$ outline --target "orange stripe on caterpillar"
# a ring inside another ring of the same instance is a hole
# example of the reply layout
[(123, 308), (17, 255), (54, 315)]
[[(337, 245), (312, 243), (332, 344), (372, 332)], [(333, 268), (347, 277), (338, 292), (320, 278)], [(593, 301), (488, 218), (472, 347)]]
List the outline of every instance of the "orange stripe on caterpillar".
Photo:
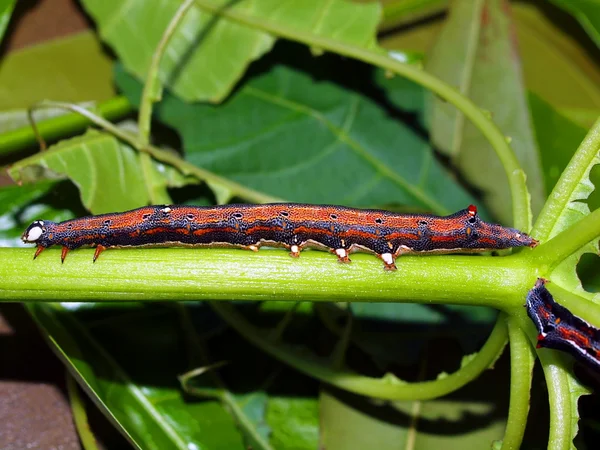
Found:
[(212, 207), (177, 206), (149, 206), (126, 212), (84, 217), (59, 223), (40, 220), (33, 222), (21, 236), (24, 242), (37, 244), (36, 258), (44, 248), (54, 245), (63, 245), (62, 261), (66, 256), (68, 251), (82, 246), (96, 247), (94, 262), (103, 250), (110, 247), (161, 245), (182, 246), (229, 246), (257, 250), (262, 244), (285, 247), (296, 258), (305, 247), (325, 248), (337, 255), (340, 262), (350, 262), (349, 254), (356, 251), (375, 253), (383, 262), (386, 269), (395, 270), (395, 259), (402, 254), (474, 252), (524, 246), (535, 247), (539, 242), (518, 230), (484, 222), (479, 218), (475, 205), (445, 217), (422, 214), (399, 214), (388, 211), (360, 209), (339, 206), (278, 203), (259, 205), (228, 205)]

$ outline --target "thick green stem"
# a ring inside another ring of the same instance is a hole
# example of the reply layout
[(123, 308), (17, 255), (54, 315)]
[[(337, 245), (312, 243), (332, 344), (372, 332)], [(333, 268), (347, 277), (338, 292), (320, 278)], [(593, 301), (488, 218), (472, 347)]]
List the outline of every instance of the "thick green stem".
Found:
[(514, 318), (510, 317), (508, 321), (511, 362), (511, 382), (509, 415), (505, 434), (502, 445), (502, 450), (516, 450), (520, 449), (524, 434), (528, 415), (532, 374), (535, 358), (532, 347), (526, 335)]
[(442, 256), (404, 256), (397, 260), (398, 272), (384, 271), (381, 261), (371, 255), (355, 254), (351, 264), (338, 264), (334, 256), (324, 252), (307, 251), (298, 259), (290, 258), (286, 251), (279, 249), (264, 249), (257, 253), (234, 249), (188, 249), (180, 248), (136, 249), (116, 249), (105, 251), (96, 263), (92, 263), (93, 249), (81, 249), (70, 252), (64, 264), (60, 264), (60, 249), (48, 249), (33, 261), (33, 249), (0, 248), (0, 301), (33, 300), (39, 301), (166, 300), (206, 300), (210, 299), (320, 301), (396, 301), (430, 303), (434, 301), (444, 303), (486, 305), (502, 309), (521, 307), (528, 288), (535, 283), (535, 273), (520, 255), (501, 257), (446, 255)]
[(390, 57), (385, 53), (363, 48), (311, 33), (296, 30), (290, 27), (269, 22), (259, 17), (253, 17), (230, 7), (223, 8), (208, 0), (195, 0), (195, 4), (202, 9), (255, 29), (321, 49), (356, 59), (373, 65), (402, 76), (415, 82), (430, 90), (457, 107), (482, 133), (490, 143), (498, 155), (507, 176), (511, 192), (515, 227), (524, 230), (528, 230), (529, 205), (524, 175), (517, 159), (507, 142), (506, 138), (501, 131), (484, 113), (480, 108), (467, 98), (447, 84), (417, 67), (399, 62)]
[(538, 266), (542, 265), (547, 266), (548, 271), (592, 241), (600, 236), (600, 209), (598, 209), (556, 236), (538, 247), (532, 255), (532, 259), (536, 261)]
[(552, 350), (545, 349), (541, 349), (538, 353), (543, 368), (548, 390), (548, 396), (550, 405), (550, 430), (548, 444), (548, 449), (559, 450), (569, 450), (573, 448), (572, 441), (574, 437), (571, 432), (571, 419), (576, 412), (572, 411), (571, 394), (569, 387), (569, 374), (565, 363), (566, 357)]

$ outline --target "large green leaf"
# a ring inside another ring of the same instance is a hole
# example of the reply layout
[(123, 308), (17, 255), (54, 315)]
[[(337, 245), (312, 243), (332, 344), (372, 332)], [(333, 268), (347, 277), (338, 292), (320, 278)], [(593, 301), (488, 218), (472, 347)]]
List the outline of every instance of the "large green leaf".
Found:
[[(541, 208), (545, 197), (543, 179), (538, 152), (533, 134), (515, 45), (511, 37), (512, 26), (507, 5), (499, 0), (479, 0), (475, 3), (468, 1), (456, 2), (433, 50), (427, 60), (426, 69), (456, 87), (479, 106), (489, 111), (497, 125), (511, 140), (511, 145), (527, 175), (527, 183), (531, 196), (533, 210), (536, 214)], [(431, 127), (432, 140), (435, 146), (445, 153), (461, 171), (467, 180), (482, 192), (487, 206), (503, 223), (511, 223), (511, 209), (508, 182), (500, 161), (482, 134), (451, 105), (434, 98), (432, 106)]]
[[(219, 402), (207, 400), (200, 402), (187, 401), (177, 382), (177, 375), (186, 369), (186, 351), (182, 346), (177, 325), (169, 315), (158, 315), (147, 309), (136, 308), (128, 313), (97, 310), (78, 315), (56, 306), (37, 304), (29, 304), (28, 309), (44, 333), (48, 336), (54, 349), (101, 410), (138, 449), (217, 449), (245, 449), (232, 417)], [(128, 318), (125, 327), (122, 318)]]
[(493, 419), (502, 393), (498, 390), (493, 392), (496, 398), (490, 398), (482, 392), (488, 388), (479, 385), (478, 400), (472, 401), (446, 399), (418, 402), (395, 402), (378, 408), (362, 399), (322, 392), (320, 398), (321, 434), (321, 446), (330, 450), (394, 449), (403, 448), (434, 449), (447, 449), (488, 448), (493, 441), (501, 438), (505, 426), (499, 418)]
[[(13, 122), (18, 118), (18, 122), (9, 123), (5, 118), (0, 124), (0, 130), (4, 130), (24, 124), (25, 116), (23, 110), (36, 102), (47, 99), (72, 102), (103, 101), (110, 98), (115, 94), (111, 81), (111, 61), (103, 51), (97, 37), (91, 32), (85, 32), (48, 42), (11, 53), (3, 59), (0, 68), (0, 111), (12, 112), (6, 117), (12, 117)], [(75, 67), (73, 61), (77, 61)]]
[[(600, 113), (600, 63), (598, 58), (591, 58), (585, 42), (578, 42), (569, 28), (565, 25), (568, 21), (566, 15), (562, 16), (556, 14), (556, 9), (549, 15), (544, 8), (544, 2), (511, 2), (511, 7), (515, 28), (515, 34), (521, 60), (524, 82), (527, 89), (546, 101), (556, 110), (582, 126), (587, 127), (592, 125)], [(399, 49), (405, 52), (426, 54), (434, 45), (445, 22), (439, 17), (418, 23), (418, 26), (405, 26), (384, 35), (381, 41), (382, 46), (389, 49)]]
[(596, 45), (600, 47), (600, 3), (596, 0), (550, 0), (554, 3), (570, 13), (576, 18), (587, 32), (591, 38), (595, 41)]
[(84, 135), (69, 140), (65, 140), (45, 151), (20, 161), (12, 166), (9, 173), (16, 182), (28, 183), (46, 179), (60, 179), (69, 178), (78, 186), (84, 206), (94, 214), (131, 209), (151, 203), (159, 203), (169, 198), (166, 190), (167, 186), (181, 186), (193, 180), (184, 177), (175, 170), (158, 163), (153, 164), (147, 172), (143, 170), (139, 155), (132, 149), (119, 141), (112, 135), (95, 131), (90, 131)]
[(72, 218), (72, 213), (65, 209), (54, 207), (44, 202), (34, 202), (40, 197), (45, 195), (55, 186), (55, 182), (49, 181), (44, 181), (39, 183), (23, 186), (10, 185), (0, 187), (0, 246), (14, 247), (24, 245), (21, 241), (21, 235), (27, 226), (33, 221), (43, 217), (48, 220), (59, 221), (66, 220)]
[[(218, 107), (185, 103), (168, 94), (157, 108), (159, 118), (179, 131), (182, 137), (187, 159), (196, 165), (259, 191), (291, 201), (343, 204), (353, 206), (398, 205), (445, 214), (462, 208), (474, 200), (456, 182), (435, 158), (426, 140), (411, 128), (394, 118), (366, 96), (326, 81), (317, 82), (306, 74), (279, 64), (265, 73), (254, 77), (241, 87), (227, 103)], [(142, 86), (121, 71), (117, 75), (117, 83), (132, 102), (138, 102)], [(423, 91), (411, 83), (408, 89), (420, 97)]]
[(541, 152), (542, 163), (547, 192), (551, 192), (560, 175), (566, 167), (577, 147), (585, 136), (587, 130), (566, 118), (536, 94), (530, 93), (528, 98), (536, 139)]
[[(189, 11), (167, 47), (161, 66), (160, 78), (180, 96), (187, 100), (207, 100), (218, 102), (224, 99), (244, 73), (248, 64), (270, 50), (275, 40), (273, 36), (256, 28), (251, 28), (219, 18), (194, 7)], [(363, 4), (352, 3), (345, 0), (293, 0), (283, 2), (279, 0), (257, 0), (245, 1), (215, 0), (211, 4), (256, 16), (284, 27), (331, 37), (339, 41), (362, 46), (372, 49), (376, 47), (375, 38), (377, 24), (380, 18), (380, 7), (377, 3)], [(118, 3), (101, 0), (83, 0), (84, 6), (96, 21), (101, 35), (114, 49), (129, 72), (141, 79), (145, 78), (155, 49), (165, 29), (181, 2), (177, 0), (134, 0)]]
[(318, 409), (319, 407), (317, 399), (312, 397), (294, 397), (272, 396), (268, 404), (267, 415), (267, 421), (273, 429), (271, 440), (273, 447), (279, 450), (312, 450), (318, 447), (319, 420)]

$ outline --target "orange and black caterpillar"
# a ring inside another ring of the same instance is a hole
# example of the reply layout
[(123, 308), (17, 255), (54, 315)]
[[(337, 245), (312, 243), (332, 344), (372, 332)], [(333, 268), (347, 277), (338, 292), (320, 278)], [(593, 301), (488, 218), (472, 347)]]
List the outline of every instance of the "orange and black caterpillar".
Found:
[(420, 214), (399, 214), (382, 210), (366, 210), (338, 206), (280, 203), (276, 204), (249, 205), (243, 204), (208, 207), (182, 206), (149, 206), (125, 212), (79, 218), (59, 223), (39, 220), (32, 223), (21, 237), (24, 242), (38, 244), (34, 259), (44, 249), (53, 245), (63, 245), (62, 258), (63, 263), (69, 250), (84, 246), (96, 247), (94, 262), (106, 247), (163, 245), (168, 246), (235, 246), (257, 251), (261, 245), (285, 247), (297, 258), (303, 248), (314, 247), (328, 250), (336, 254), (340, 262), (350, 262), (348, 255), (357, 250), (376, 254), (384, 263), (386, 270), (396, 270), (395, 260), (399, 255), (409, 253), (447, 253), (474, 252), (523, 246), (535, 247), (539, 242), (518, 230), (484, 222), (478, 216), (476, 207), (472, 205), (466, 209), (445, 217)]
[(527, 313), (535, 325), (538, 332), (537, 348), (549, 348), (567, 352), (596, 372), (600, 372), (600, 330), (573, 314), (565, 307), (556, 302), (551, 294), (544, 285), (548, 282), (542, 278), (538, 278), (536, 284), (528, 293), (526, 303)]

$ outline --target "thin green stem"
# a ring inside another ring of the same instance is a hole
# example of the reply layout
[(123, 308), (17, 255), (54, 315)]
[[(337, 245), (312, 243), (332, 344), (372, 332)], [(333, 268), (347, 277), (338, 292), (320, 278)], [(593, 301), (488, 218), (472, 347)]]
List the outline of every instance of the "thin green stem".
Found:
[(71, 410), (78, 435), (84, 449), (87, 450), (98, 450), (98, 448), (95, 437), (90, 428), (84, 400), (80, 393), (77, 383), (73, 375), (66, 371), (66, 381)]
[[(532, 231), (535, 237), (543, 241), (555, 234), (554, 230), (558, 225), (571, 202), (586, 200), (577, 194), (582, 182), (589, 185), (589, 172), (594, 164), (598, 162), (600, 153), (600, 117), (593, 126), (565, 169), (544, 206)], [(578, 236), (572, 236), (575, 240)]]
[(164, 32), (154, 52), (150, 67), (145, 82), (141, 99), (138, 121), (139, 129), (139, 138), (141, 146), (147, 146), (150, 142), (150, 132), (153, 103), (160, 100), (162, 93), (162, 84), (159, 77), (160, 62), (170, 40), (175, 33), (190, 7), (194, 4), (194, 0), (185, 0), (177, 10)]
[(315, 357), (310, 359), (303, 355), (296, 354), (293, 349), (267, 339), (264, 333), (246, 321), (244, 317), (231, 305), (223, 302), (213, 302), (212, 306), (224, 320), (246, 339), (270, 355), (302, 372), (342, 389), (359, 394), (377, 398), (392, 400), (425, 400), (440, 397), (458, 389), (476, 378), (496, 361), (506, 343), (507, 337), (506, 325), (504, 320), (499, 320), (488, 339), (478, 354), (457, 372), (436, 380), (412, 383), (405, 382), (392, 376), (385, 376), (381, 378), (374, 378), (360, 375), (350, 371), (332, 367), (330, 360), (320, 360)]
[(599, 208), (553, 238), (541, 245), (532, 252), (531, 257), (539, 265), (546, 265), (548, 273), (558, 264), (600, 236), (600, 208)]
[(529, 410), (532, 373), (535, 360), (533, 349), (526, 335), (514, 318), (509, 317), (507, 321), (508, 323), (511, 363), (510, 405), (507, 425), (502, 444), (502, 450), (517, 450), (521, 448), (523, 438)]
[(34, 106), (34, 108), (60, 108), (75, 112), (84, 117), (97, 126), (111, 133), (141, 152), (147, 153), (155, 159), (176, 168), (184, 174), (193, 176), (208, 183), (219, 186), (229, 191), (232, 196), (237, 196), (251, 202), (262, 203), (285, 201), (283, 199), (265, 194), (261, 192), (253, 190), (208, 171), (200, 168), (184, 160), (174, 153), (150, 145), (146, 146), (141, 145), (137, 137), (119, 128), (110, 122), (98, 116), (92, 112), (80, 106), (68, 103), (49, 101), (43, 101)]
[(121, 129), (109, 121), (99, 116), (93, 111), (79, 105), (69, 103), (44, 100), (32, 106), (29, 110), (33, 112), (38, 109), (46, 109), (53, 108), (69, 110), (87, 119), (86, 124), (92, 123), (111, 133), (115, 136), (124, 141), (129, 143), (133, 146), (138, 146), (135, 136)]
[(253, 17), (234, 8), (224, 8), (208, 0), (195, 0), (195, 4), (202, 9), (211, 13), (220, 15), (230, 20), (273, 35), (303, 43), (314, 48), (318, 48), (365, 62), (402, 76), (419, 84), (430, 90), (457, 107), (482, 133), (490, 143), (496, 152), (502, 164), (508, 179), (512, 199), (514, 223), (515, 227), (524, 230), (528, 229), (529, 205), (526, 188), (524, 174), (514, 153), (508, 144), (506, 138), (501, 131), (486, 115), (479, 107), (452, 87), (435, 77), (414, 66), (405, 64), (395, 60), (385, 53), (348, 44), (326, 37), (307, 32), (296, 30), (291, 27), (270, 22), (258, 17)]
[[(65, 136), (71, 135), (84, 129), (90, 124), (90, 120), (85, 116), (78, 113), (74, 114), (68, 114), (55, 117), (37, 123), (37, 127), (42, 138), (46, 140), (53, 140)], [(1, 134), (0, 135), (0, 156), (9, 155), (32, 145), (36, 142), (36, 136), (31, 126), (26, 126)], [(133, 107), (125, 97), (119, 96), (101, 103), (94, 107), (93, 110), (98, 115), (110, 120), (116, 120), (125, 116), (133, 111)]]

